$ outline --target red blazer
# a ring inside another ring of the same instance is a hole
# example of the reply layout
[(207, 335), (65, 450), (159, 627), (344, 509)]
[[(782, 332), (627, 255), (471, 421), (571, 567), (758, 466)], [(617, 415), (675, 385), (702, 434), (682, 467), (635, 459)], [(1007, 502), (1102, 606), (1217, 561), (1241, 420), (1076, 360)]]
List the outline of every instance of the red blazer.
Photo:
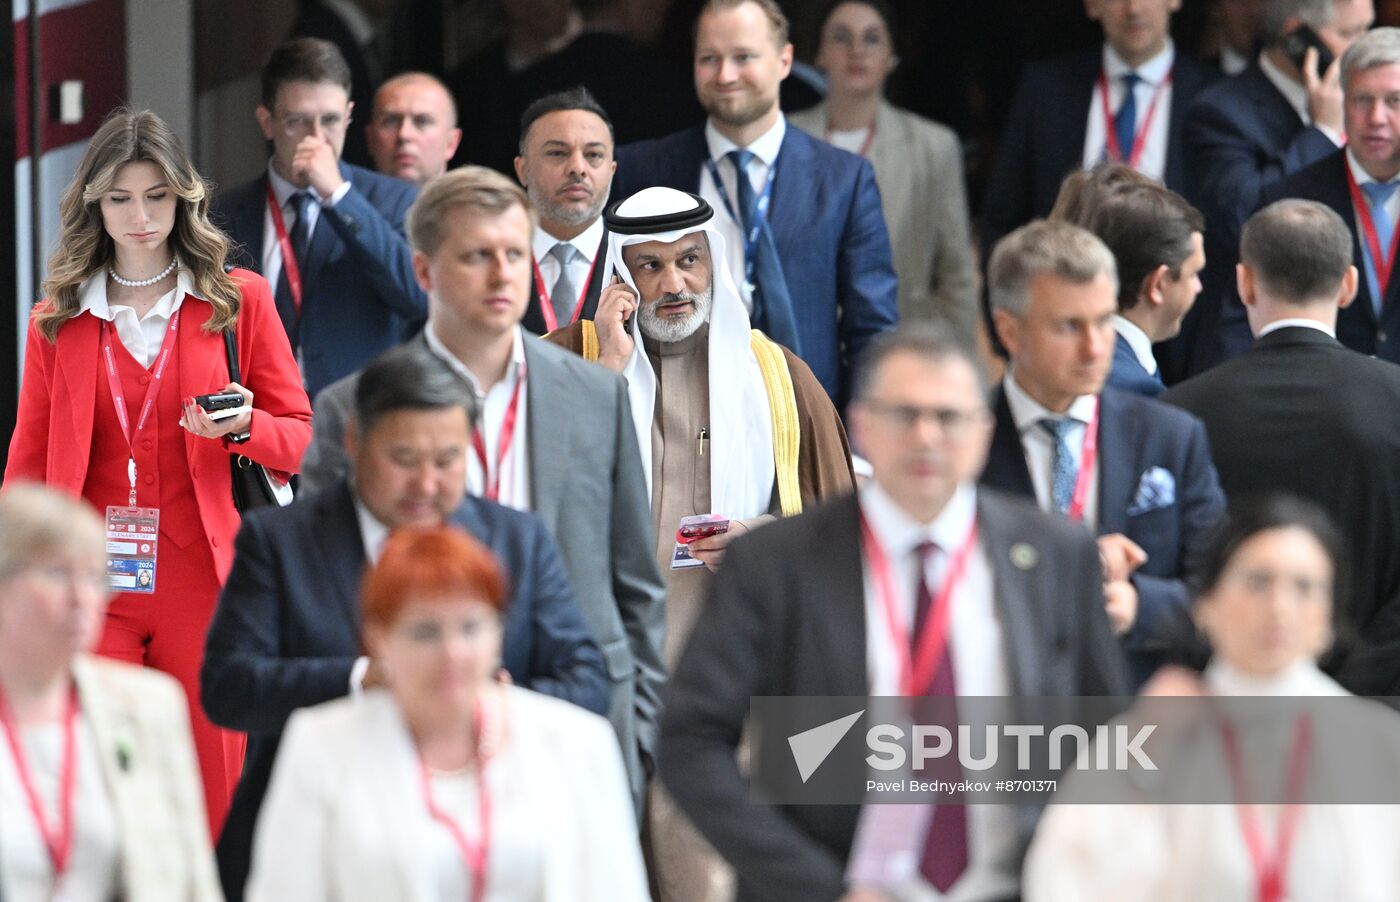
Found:
[[(268, 467), (295, 473), (311, 436), (311, 406), (265, 278), (246, 270), (236, 269), (231, 274), (243, 293), (237, 324), (238, 356), (245, 386), (255, 394), (250, 440), (241, 446), (184, 434), (187, 461), (203, 526), (221, 583), (230, 569), (240, 517), (233, 505), (229, 461), (231, 448)], [(11, 439), (4, 481), (36, 481), (80, 497), (88, 471), (100, 358), (100, 321), (92, 315), (79, 315), (62, 324), (55, 342), (50, 342), (30, 321), (16, 427)], [(186, 294), (178, 345), (181, 398), (221, 390), (230, 382), (223, 335), (201, 328), (213, 311), (207, 301)]]

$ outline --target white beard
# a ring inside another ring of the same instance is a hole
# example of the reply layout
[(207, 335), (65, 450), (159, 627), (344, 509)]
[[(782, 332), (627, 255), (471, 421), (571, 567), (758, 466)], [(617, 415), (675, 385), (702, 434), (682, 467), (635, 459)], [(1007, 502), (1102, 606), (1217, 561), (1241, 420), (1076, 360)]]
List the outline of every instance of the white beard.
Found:
[[(713, 297), (713, 282), (703, 293), (685, 293), (663, 296), (654, 302), (641, 304), (638, 310), (638, 324), (643, 335), (656, 341), (668, 343), (680, 341), (694, 334), (709, 318)], [(656, 315), (656, 309), (662, 302), (673, 302), (677, 300), (690, 301), (693, 305), (693, 311), (683, 318), (663, 318)]]

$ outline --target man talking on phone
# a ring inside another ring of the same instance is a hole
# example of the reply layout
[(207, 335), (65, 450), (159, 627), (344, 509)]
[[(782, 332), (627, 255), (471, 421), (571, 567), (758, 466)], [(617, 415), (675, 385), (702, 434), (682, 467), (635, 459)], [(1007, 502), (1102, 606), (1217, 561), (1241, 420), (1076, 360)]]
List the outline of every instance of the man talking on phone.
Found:
[(1374, 19), (1374, 0), (1272, 0), (1263, 6), (1261, 32), (1264, 48), (1255, 64), (1237, 77), (1220, 82), (1202, 94), (1188, 112), (1185, 133), (1189, 200), (1206, 215), (1207, 266), (1203, 274), (1203, 291), (1164, 364), (1168, 383), (1181, 380), (1247, 348), (1252, 339), (1244, 313), (1233, 291), (1240, 233), (1246, 219), (1262, 205), (1266, 190), (1288, 176), (1335, 152), (1345, 142), (1340, 57), (1370, 27)]
[[(726, 261), (726, 247), (709, 204), (695, 194), (652, 186), (611, 207), (606, 215), (611, 283), (601, 292), (594, 320), (583, 319), (546, 337), (626, 377), (632, 414), (643, 459), (638, 481), (644, 480), (651, 500), (656, 559), (667, 579), (667, 627), (662, 656), (669, 668), (683, 651), (710, 580), (732, 539), (780, 516), (796, 514), (821, 499), (850, 493), (854, 485), (846, 436), (831, 400), (808, 366), (797, 356), (753, 329)], [(664, 798), (651, 793), (644, 836), (658, 899), (697, 900), (714, 898), (725, 877), (717, 858)]]

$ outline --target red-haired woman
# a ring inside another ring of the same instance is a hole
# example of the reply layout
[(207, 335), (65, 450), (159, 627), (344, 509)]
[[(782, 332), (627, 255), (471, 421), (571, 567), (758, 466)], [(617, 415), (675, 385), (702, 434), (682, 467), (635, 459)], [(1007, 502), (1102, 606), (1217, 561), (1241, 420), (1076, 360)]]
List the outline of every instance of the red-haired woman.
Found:
[(455, 527), (400, 530), (391, 536), (363, 585), (364, 642), (388, 686), (298, 712), (289, 722), (259, 821), (247, 898), (252, 902), (271, 899), (430, 902), (445, 900), (559, 902), (644, 902), (648, 897), (632, 807), (619, 749), (607, 721), (575, 706), (499, 682), (505, 579), (491, 552)]

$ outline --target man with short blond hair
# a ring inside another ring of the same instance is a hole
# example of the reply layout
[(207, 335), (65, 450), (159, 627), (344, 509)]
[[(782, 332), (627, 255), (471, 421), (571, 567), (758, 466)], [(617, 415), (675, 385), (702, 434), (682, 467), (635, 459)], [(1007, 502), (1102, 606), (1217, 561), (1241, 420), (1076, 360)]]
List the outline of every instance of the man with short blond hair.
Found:
[(435, 77), (423, 72), (406, 72), (387, 80), (374, 95), (374, 105), (366, 131), (369, 151), (379, 172), (420, 186), (444, 173), (461, 140), (462, 132), (458, 126), (456, 106), (446, 87)]
[[(465, 165), (429, 182), (409, 214), (408, 231), (416, 277), (428, 296), (429, 317), (421, 335), (409, 342), (478, 399), (481, 415), (465, 467), (469, 492), (512, 508), (536, 512), (559, 545), (582, 612), (606, 659), (609, 678), (609, 717), (619, 737), (635, 802), (640, 805), (642, 786), (652, 770), (663, 669), (664, 587), (650, 552), (652, 526), (625, 380), (527, 334), (519, 323), (528, 303), (535, 210), (525, 192), (508, 178), (484, 167)], [(344, 443), (359, 374), (329, 387), (315, 403), (313, 438), (302, 467), (303, 486), (317, 488), (332, 484), (347, 470)]]
[(697, 194), (719, 213), (714, 223), (727, 244), (730, 274), (753, 325), (806, 362), (840, 409), (849, 393), (850, 362), (871, 338), (894, 327), (898, 317), (892, 253), (871, 163), (789, 127), (779, 107), (779, 85), (790, 73), (793, 57), (785, 16), (772, 0), (712, 0), (700, 11), (695, 30), (694, 77), (697, 96), (709, 115), (705, 125), (619, 149), (616, 193), (627, 197), (647, 187), (663, 186)]

